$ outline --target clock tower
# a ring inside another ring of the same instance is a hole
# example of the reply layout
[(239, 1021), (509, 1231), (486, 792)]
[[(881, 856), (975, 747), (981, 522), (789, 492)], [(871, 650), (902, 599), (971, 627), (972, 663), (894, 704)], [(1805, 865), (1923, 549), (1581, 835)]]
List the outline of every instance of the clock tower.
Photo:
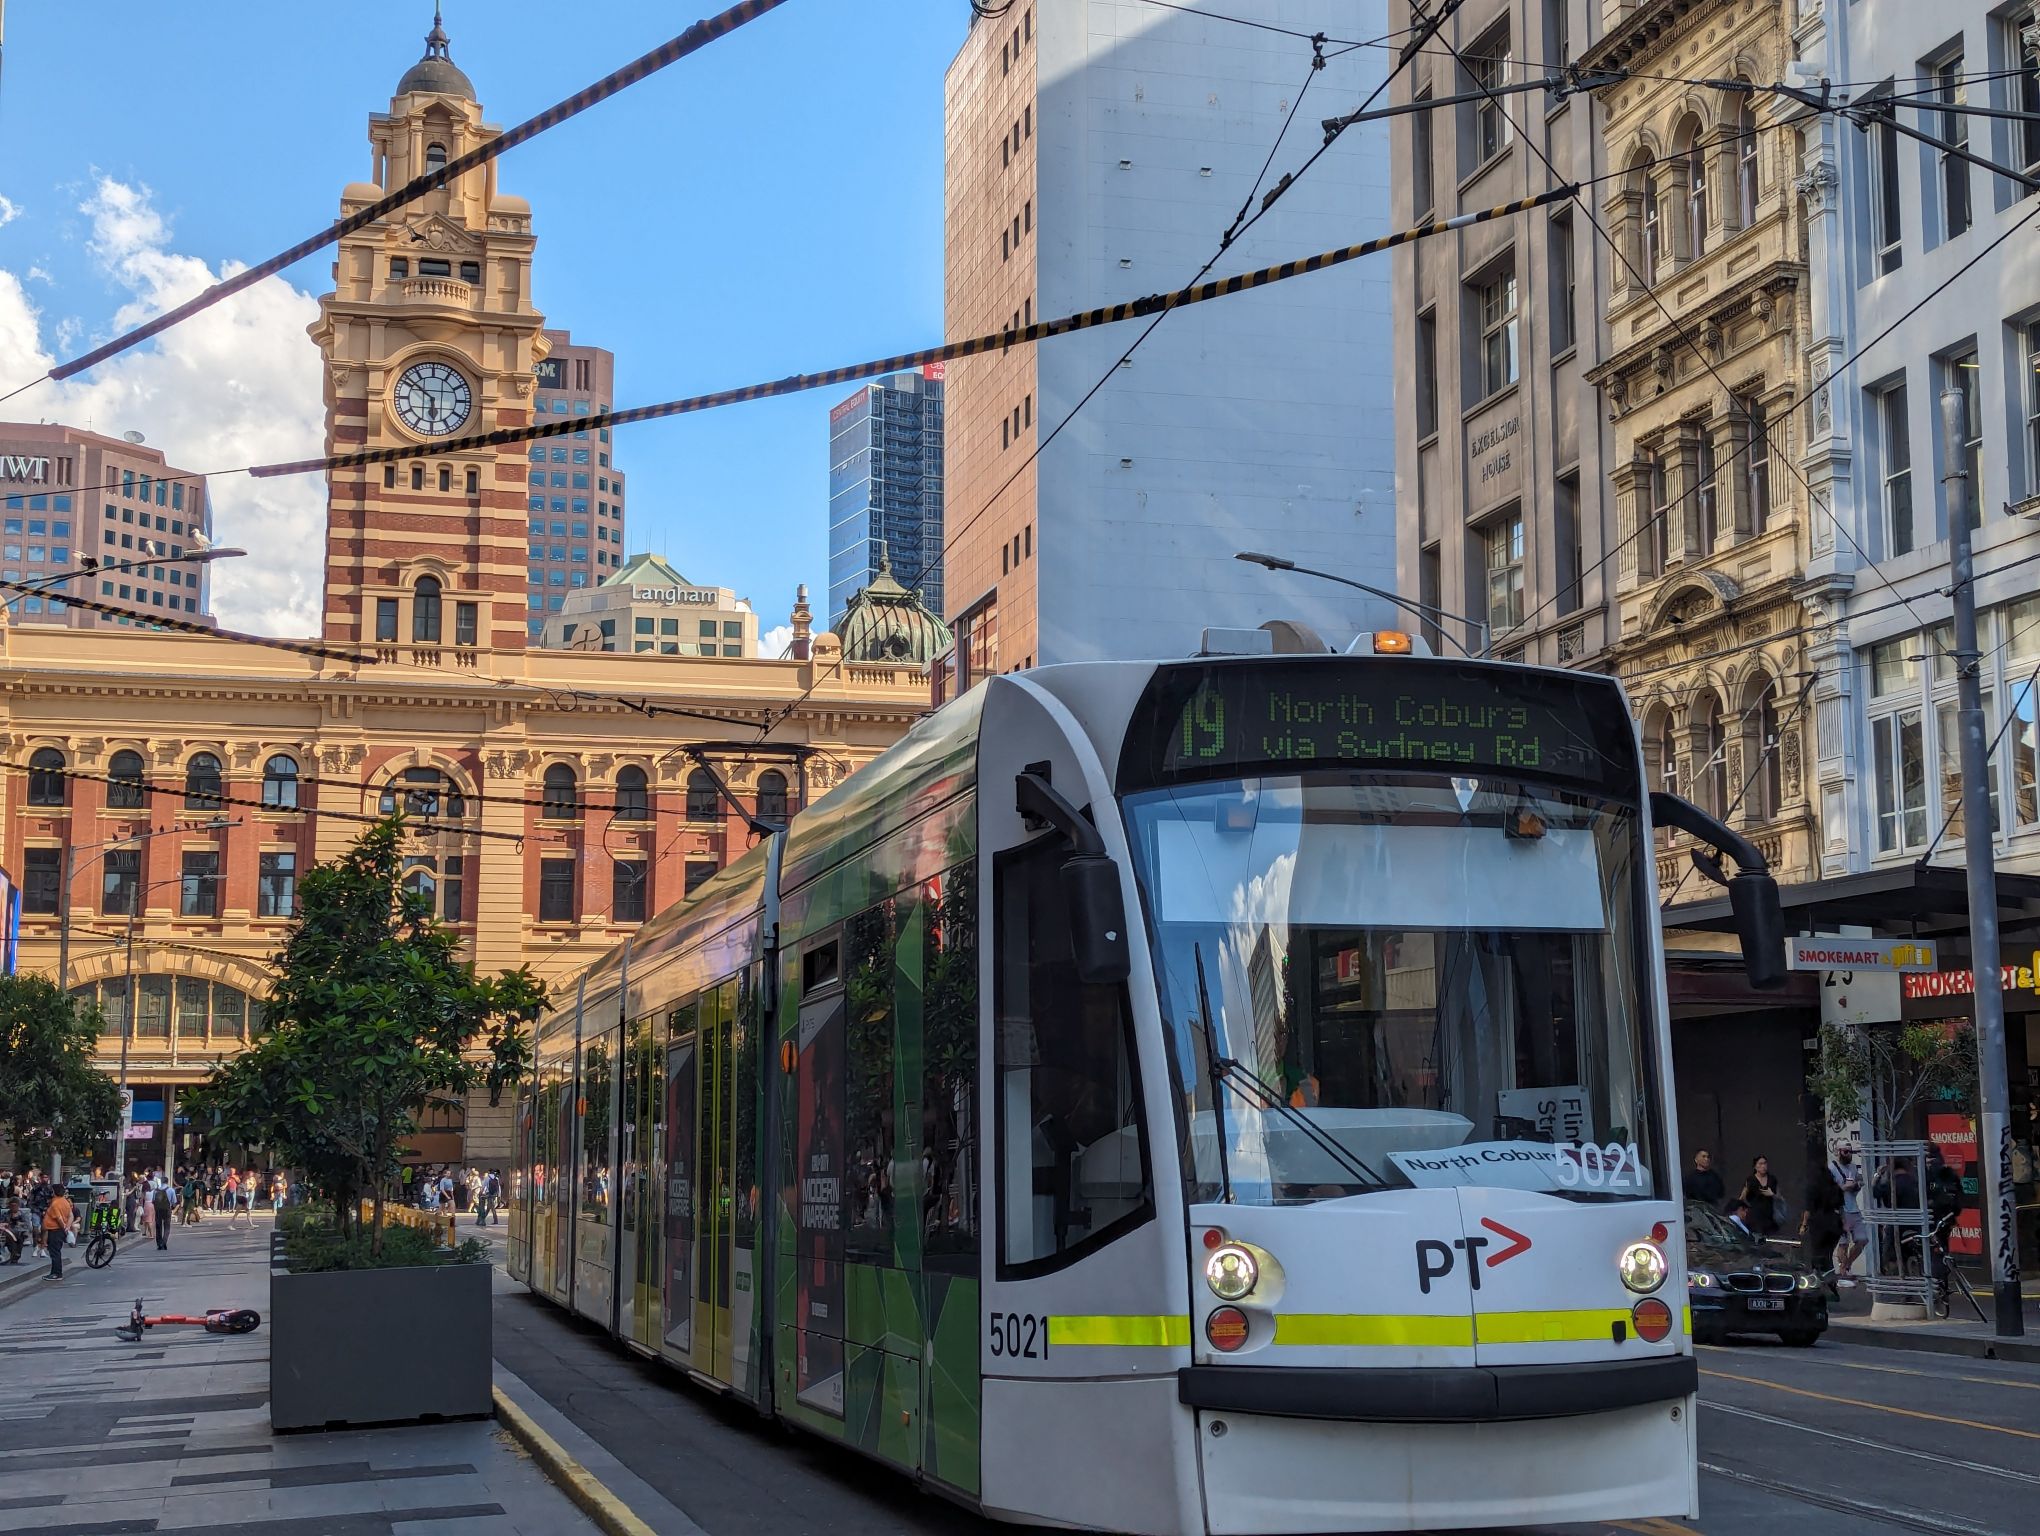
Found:
[[(533, 405), (534, 371), (549, 347), (530, 294), (534, 238), (528, 201), (499, 191), (494, 161), (343, 237), (312, 337), (323, 353), (328, 453), (404, 446), (422, 451), (416, 460), (329, 472), (323, 631), (327, 641), (404, 648), (420, 662), (439, 647), (515, 649), (526, 644), (526, 447), (435, 454), (433, 444), (479, 431), (527, 425)], [(372, 179), (343, 189), (343, 219), (494, 138), (501, 129), (483, 122), (472, 84), (453, 61), (437, 8), (424, 56), (400, 78), (388, 112), (371, 115)]]

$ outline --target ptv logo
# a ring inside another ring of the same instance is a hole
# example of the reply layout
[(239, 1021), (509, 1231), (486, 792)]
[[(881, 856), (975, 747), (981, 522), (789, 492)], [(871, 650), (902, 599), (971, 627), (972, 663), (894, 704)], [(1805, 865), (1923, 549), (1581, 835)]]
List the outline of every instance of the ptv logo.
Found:
[(1468, 1258), (1468, 1280), (1471, 1291), (1479, 1291), (1481, 1284), (1481, 1263), (1492, 1269), (1532, 1248), (1532, 1238), (1485, 1217), (1479, 1224), (1509, 1243), (1482, 1261), (1481, 1250), (1494, 1244), (1495, 1238), (1483, 1236), (1464, 1237), (1447, 1242), (1439, 1239), (1421, 1239), (1416, 1242), (1414, 1252), (1420, 1291), (1426, 1295), (1431, 1293), (1433, 1281), (1441, 1280), (1452, 1274), (1457, 1264), (1458, 1251), (1464, 1251)]

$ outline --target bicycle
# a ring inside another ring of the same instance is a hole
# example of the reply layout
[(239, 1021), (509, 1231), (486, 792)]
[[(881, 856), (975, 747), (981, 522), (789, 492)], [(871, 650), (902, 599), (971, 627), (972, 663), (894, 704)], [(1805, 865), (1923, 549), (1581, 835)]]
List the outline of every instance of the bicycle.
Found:
[(1900, 1271), (1906, 1278), (1928, 1278), (1926, 1305), (1930, 1315), (1937, 1319), (1946, 1319), (1950, 1315), (1955, 1294), (1959, 1292), (1979, 1321), (1990, 1321), (1968, 1279), (1950, 1259), (1947, 1240), (1957, 1216), (1951, 1212), (1938, 1219), (1930, 1230), (1924, 1250), (1919, 1233), (1906, 1233), (1900, 1239)]
[(109, 1231), (102, 1229), (91, 1234), (86, 1244), (85, 1261), (89, 1269), (97, 1270), (105, 1268), (112, 1262), (117, 1250), (117, 1244), (114, 1235)]

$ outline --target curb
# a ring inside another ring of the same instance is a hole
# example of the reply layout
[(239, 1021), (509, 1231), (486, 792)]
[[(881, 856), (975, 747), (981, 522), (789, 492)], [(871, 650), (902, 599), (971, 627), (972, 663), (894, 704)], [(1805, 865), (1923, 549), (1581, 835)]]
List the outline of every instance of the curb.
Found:
[(1831, 1322), (1823, 1337), (1838, 1342), (1908, 1352), (1916, 1352), (2029, 1364), (2040, 1364), (2040, 1341), (2007, 1341), (1975, 1336), (1926, 1334), (1898, 1329)]
[(496, 1416), (505, 1429), (524, 1446), (552, 1481), (609, 1536), (657, 1536), (651, 1528), (508, 1397), (500, 1386), (491, 1386)]

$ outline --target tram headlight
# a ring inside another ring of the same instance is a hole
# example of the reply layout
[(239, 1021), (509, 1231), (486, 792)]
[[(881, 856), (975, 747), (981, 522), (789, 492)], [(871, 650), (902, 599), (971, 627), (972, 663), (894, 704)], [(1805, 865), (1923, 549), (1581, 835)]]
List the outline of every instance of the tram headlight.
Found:
[(1251, 1252), (1240, 1244), (1228, 1243), (1213, 1250), (1206, 1260), (1205, 1273), (1208, 1286), (1214, 1295), (1224, 1301), (1237, 1301), (1251, 1294), (1259, 1280), (1259, 1265)]
[(1618, 1274), (1625, 1287), (1638, 1294), (1646, 1294), (1659, 1290), (1668, 1276), (1668, 1266), (1662, 1250), (1649, 1242), (1635, 1242), (1624, 1248), (1618, 1261)]

